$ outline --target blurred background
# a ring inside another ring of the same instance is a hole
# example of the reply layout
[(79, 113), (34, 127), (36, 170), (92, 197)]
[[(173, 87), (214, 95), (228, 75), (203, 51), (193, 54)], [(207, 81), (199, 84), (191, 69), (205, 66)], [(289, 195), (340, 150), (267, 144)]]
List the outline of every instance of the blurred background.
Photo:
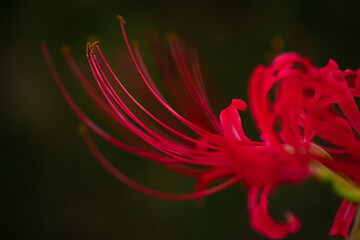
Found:
[[(205, 204), (200, 206), (191, 201), (173, 201), (154, 198), (135, 191), (115, 179), (94, 158), (77, 132), (78, 120), (66, 103), (53, 82), (40, 51), (40, 41), (46, 40), (57, 68), (66, 86), (75, 98), (87, 111), (96, 116), (96, 112), (91, 108), (60, 52), (60, 46), (65, 43), (71, 47), (74, 55), (84, 72), (91, 76), (85, 55), (85, 42), (95, 36), (102, 42), (103, 50), (113, 65), (116, 51), (124, 45), (119, 25), (115, 19), (115, 14), (121, 14), (127, 22), (127, 31), (130, 39), (138, 39), (143, 45), (145, 33), (155, 28), (161, 37), (170, 31), (175, 33), (198, 50), (202, 64), (217, 82), (227, 104), (234, 98), (247, 99), (247, 82), (255, 66), (259, 64), (266, 64), (271, 59), (272, 39), (282, 39), (285, 51), (294, 51), (311, 58), (315, 65), (324, 66), (330, 58), (336, 59), (342, 69), (357, 69), (360, 65), (360, 47), (358, 34), (360, 21), (359, 1), (238, 1), (157, 1), (118, 0), (98, 1), (94, 0), (32, 1), (19, 0), (3, 3), (1, 7), (1, 28), (3, 44), (1, 58), (1, 146), (2, 151), (1, 170), (1, 197), (3, 201), (1, 213), (2, 239), (264, 239), (248, 226), (247, 191), (239, 183), (206, 199)], [(284, 211), (291, 210), (302, 220), (303, 228), (299, 233), (290, 236), (286, 239), (329, 239), (328, 232), (341, 200), (318, 183), (311, 181), (298, 186), (283, 186), (273, 193), (270, 200), (270, 211), (276, 220), (282, 220)], [(148, 186), (173, 192), (188, 192), (193, 189), (192, 182), (185, 178), (168, 172), (149, 162), (111, 147), (100, 139), (95, 138), (101, 147), (123, 172)], [(245, 131), (253, 138), (259, 138), (250, 115), (246, 112), (244, 118)], [(150, 60), (144, 48), (145, 59)]]

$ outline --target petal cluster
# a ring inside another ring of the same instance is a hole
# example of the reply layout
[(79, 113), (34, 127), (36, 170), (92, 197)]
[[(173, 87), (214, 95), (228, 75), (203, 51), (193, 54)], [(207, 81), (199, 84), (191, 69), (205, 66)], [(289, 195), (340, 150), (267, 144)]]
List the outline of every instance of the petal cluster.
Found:
[[(295, 148), (295, 152), (305, 150), (314, 153), (317, 160), (333, 171), (341, 174), (345, 177), (340, 181), (350, 182), (353, 187), (359, 189), (360, 165), (360, 131), (359, 127), (360, 123), (359, 103), (360, 91), (360, 70), (340, 70), (337, 63), (332, 59), (323, 69), (313, 66), (309, 59), (304, 58), (294, 53), (288, 53), (277, 56), (270, 67), (257, 67), (250, 82), (250, 101), (254, 117), (262, 134), (262, 138), (273, 146), (281, 144), (288, 144)], [(335, 218), (334, 224), (329, 234), (347, 237), (351, 223), (356, 212), (357, 204), (348, 200), (344, 200)], [(337, 186), (335, 190), (341, 195), (346, 186)], [(350, 198), (354, 201), (359, 202), (358, 198)]]

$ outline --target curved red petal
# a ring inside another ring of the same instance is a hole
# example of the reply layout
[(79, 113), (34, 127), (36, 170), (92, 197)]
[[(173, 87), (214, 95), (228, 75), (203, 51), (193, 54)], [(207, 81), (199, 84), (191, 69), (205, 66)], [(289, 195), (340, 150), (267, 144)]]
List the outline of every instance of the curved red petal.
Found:
[(250, 190), (249, 197), (249, 204), (250, 218), (250, 222), (253, 228), (260, 233), (269, 238), (276, 239), (281, 239), (286, 237), (290, 233), (294, 233), (298, 231), (301, 227), (301, 223), (298, 218), (293, 215), (292, 213), (288, 212), (285, 214), (287, 221), (285, 222), (277, 222), (273, 220), (268, 211), (268, 202), (267, 198), (271, 187), (266, 187), (260, 197), (260, 202), (261, 203), (257, 204), (257, 200), (260, 189), (259, 187), (254, 187)]
[(236, 140), (241, 140), (250, 141), (246, 135), (245, 134), (243, 130), (240, 117), (237, 110), (242, 110), (242, 111), (246, 109), (246, 103), (241, 100), (237, 99), (234, 99), (231, 105), (222, 111), (221, 110), (220, 116), (220, 120), (222, 128), (224, 132), (225, 136)]

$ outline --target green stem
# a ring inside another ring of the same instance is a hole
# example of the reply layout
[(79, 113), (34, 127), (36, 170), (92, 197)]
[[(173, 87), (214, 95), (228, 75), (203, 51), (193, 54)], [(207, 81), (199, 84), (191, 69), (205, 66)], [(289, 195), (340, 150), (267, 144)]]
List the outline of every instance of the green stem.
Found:
[(316, 179), (328, 186), (335, 194), (354, 203), (360, 203), (360, 187), (352, 181), (352, 180), (345, 176), (340, 175), (319, 162), (315, 160), (310, 163), (310, 165), (313, 175)]

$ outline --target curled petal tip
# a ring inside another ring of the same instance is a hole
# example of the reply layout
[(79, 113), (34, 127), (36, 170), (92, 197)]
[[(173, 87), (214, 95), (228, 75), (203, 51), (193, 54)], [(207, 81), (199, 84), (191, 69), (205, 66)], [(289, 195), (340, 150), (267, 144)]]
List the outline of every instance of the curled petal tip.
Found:
[(287, 221), (282, 222), (278, 222), (273, 219), (270, 215), (268, 209), (268, 201), (269, 189), (264, 190), (264, 191), (260, 196), (260, 201), (258, 204), (258, 198), (259, 190), (256, 186), (250, 190), (249, 197), (249, 202), (250, 222), (253, 228), (263, 235), (269, 238), (274, 239), (280, 239), (285, 238), (288, 234), (297, 232), (301, 227), (301, 223), (299, 219), (294, 215), (290, 212), (286, 212), (285, 215)]
[(117, 16), (116, 14), (116, 19), (121, 23), (125, 25), (126, 23), (123, 17), (118, 14)]
[(70, 54), (71, 54), (71, 48), (67, 45), (62, 45), (61, 47), (61, 51), (64, 56), (66, 56)]
[(233, 99), (231, 103), (231, 106), (233, 106), (237, 109), (241, 111), (245, 111), (247, 109), (247, 105), (246, 102), (240, 99)]
[(290, 227), (289, 228), (289, 232), (294, 233), (300, 230), (302, 225), (300, 220), (291, 212), (287, 212), (286, 211), (285, 216), (288, 222)]

